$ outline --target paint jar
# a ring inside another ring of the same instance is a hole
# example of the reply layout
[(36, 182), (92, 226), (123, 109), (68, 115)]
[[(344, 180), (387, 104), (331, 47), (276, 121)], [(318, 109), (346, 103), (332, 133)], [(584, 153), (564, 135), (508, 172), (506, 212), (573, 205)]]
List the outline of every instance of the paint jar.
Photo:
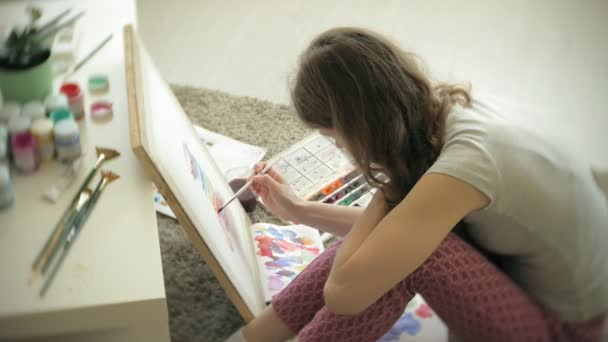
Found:
[(72, 112), (68, 107), (68, 109), (64, 108), (60, 108), (50, 113), (50, 119), (56, 124), (60, 121), (65, 119), (74, 120), (74, 118)]
[(39, 161), (37, 149), (37, 144), (35, 139), (31, 132), (27, 131), (11, 135), (11, 146), (14, 160), (14, 164), (17, 169), (22, 172), (31, 172), (37, 170), (39, 166)]
[(45, 104), (46, 110), (49, 115), (53, 112), (59, 109), (70, 109), (67, 97), (63, 94), (53, 94), (48, 96), (45, 100)]
[(8, 127), (9, 132), (11, 136), (21, 133), (28, 132), (30, 128), (31, 124), (31, 120), (29, 117), (21, 116), (14, 116), (9, 120)]
[(92, 104), (90, 108), (91, 112), (90, 113), (92, 120), (99, 122), (107, 122), (112, 120), (113, 114), (112, 103), (103, 100), (101, 101), (97, 101)]
[(22, 109), (21, 114), (22, 116), (26, 116), (30, 118), (32, 122), (38, 119), (44, 118), (46, 114), (46, 109), (42, 102), (38, 101), (30, 101), (25, 104)]
[(72, 119), (64, 119), (66, 120), (61, 120), (55, 124), (54, 129), (55, 146), (58, 160), (63, 161), (67, 161), (74, 160), (80, 157), (82, 152), (81, 151), (80, 132), (77, 123)]
[[(253, 174), (252, 168), (246, 167), (236, 167), (226, 171), (224, 177), (228, 183), (234, 193), (238, 192), (246, 183), (249, 176)], [(250, 187), (241, 193), (238, 197), (239, 201), (247, 213), (248, 212), (252, 212), (257, 206), (257, 197)]]
[(11, 101), (9, 102), (4, 103), (4, 105), (0, 110), (0, 123), (4, 123), (7, 124), (10, 120), (12, 118), (20, 115), (21, 113), (21, 106), (16, 102)]
[(70, 109), (72, 110), (73, 115), (76, 120), (81, 120), (84, 116), (84, 97), (78, 84), (76, 83), (65, 83), (60, 87), (60, 92), (67, 96)]
[(54, 125), (52, 120), (46, 118), (42, 118), (37, 120), (32, 123), (30, 130), (32, 134), (36, 140), (38, 147), (39, 156), (41, 161), (47, 161), (52, 160), (55, 150), (53, 133)]
[(10, 174), (8, 167), (5, 165), (0, 164), (0, 209), (5, 209), (12, 205), (14, 198), (13, 188), (12, 186)]
[(96, 75), (91, 75), (88, 80), (88, 84), (89, 90), (92, 94), (99, 94), (106, 93), (109, 89), (109, 79), (108, 79), (107, 75), (102, 74), (98, 74)]

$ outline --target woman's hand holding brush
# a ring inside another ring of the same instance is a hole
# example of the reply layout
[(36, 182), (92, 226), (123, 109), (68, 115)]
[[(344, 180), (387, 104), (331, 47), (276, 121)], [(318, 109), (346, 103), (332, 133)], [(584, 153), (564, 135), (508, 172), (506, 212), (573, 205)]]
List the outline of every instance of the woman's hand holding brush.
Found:
[(272, 213), (282, 219), (296, 223), (300, 222), (299, 217), (299, 212), (305, 201), (296, 195), (280, 173), (272, 166), (266, 173), (262, 172), (267, 166), (267, 162), (260, 162), (255, 164), (253, 173), (249, 178), (252, 182), (252, 190), (260, 196), (263, 203)]

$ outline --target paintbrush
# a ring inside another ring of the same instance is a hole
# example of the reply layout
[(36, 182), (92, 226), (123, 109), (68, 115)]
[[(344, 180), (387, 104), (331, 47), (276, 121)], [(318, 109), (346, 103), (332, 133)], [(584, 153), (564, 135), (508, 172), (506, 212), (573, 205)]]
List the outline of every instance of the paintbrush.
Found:
[[(248, 181), (236, 192), (234, 196), (229, 199), (225, 204), (220, 207), (217, 211), (218, 215), (225, 208), (233, 201), (250, 187), (253, 182), (253, 177)], [(256, 175), (263, 175), (267, 173), (278, 159), (279, 158), (275, 158), (275, 160), (271, 161), (268, 162), (263, 170), (259, 173)]]
[(28, 283), (31, 284), (38, 276), (41, 272), (44, 273), (57, 251), (57, 246), (65, 240), (71, 228), (76, 222), (79, 213), (90, 198), (92, 193), (90, 189), (87, 188), (82, 191), (79, 197), (77, 204), (71, 208), (68, 216), (69, 218), (64, 226), (56, 231), (51, 238), (50, 242), (50, 246), (41, 256), (40, 261), (34, 268), (32, 272)]
[(69, 10), (60, 15), (59, 20), (53, 20), (43, 27), (37, 32), (36, 37), (40, 43), (49, 38), (56, 33), (62, 29), (73, 24), (85, 14), (85, 11), (82, 11), (66, 21), (60, 24), (56, 25), (63, 17), (69, 13)]
[(51, 242), (55, 237), (60, 235), (61, 231), (65, 229), (65, 225), (68, 220), (68, 215), (77, 204), (81, 194), (88, 185), (95, 174), (100, 168), (103, 163), (109, 160), (119, 157), (120, 153), (115, 150), (107, 148), (96, 147), (96, 151), (98, 158), (94, 167), (90, 171), (83, 182), (81, 186), (57, 223), (42, 249), (36, 258), (32, 266), (33, 269), (40, 269), (40, 265), (42, 261), (42, 256), (48, 253), (48, 250), (55, 247), (51, 246)]
[(114, 34), (110, 34), (102, 41), (92, 50), (70, 71), (64, 76), (64, 79), (66, 79), (72, 75), (76, 72), (87, 62), (112, 39), (113, 35)]
[(59, 259), (55, 264), (52, 270), (40, 291), (40, 296), (43, 297), (46, 293), (55, 277), (65, 258), (94, 208), (101, 194), (108, 184), (118, 179), (120, 177), (113, 172), (104, 170), (102, 172), (102, 178), (93, 192), (90, 199), (86, 204), (84, 208), (78, 215), (76, 223), (67, 236), (63, 246), (62, 252)]

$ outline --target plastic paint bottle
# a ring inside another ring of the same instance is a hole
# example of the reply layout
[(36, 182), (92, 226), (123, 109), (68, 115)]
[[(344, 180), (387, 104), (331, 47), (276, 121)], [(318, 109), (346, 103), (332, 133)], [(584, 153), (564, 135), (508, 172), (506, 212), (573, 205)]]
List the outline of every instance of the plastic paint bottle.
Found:
[(60, 92), (66, 95), (68, 99), (70, 109), (71, 109), (75, 119), (78, 120), (82, 119), (84, 116), (84, 97), (78, 84), (76, 83), (65, 83), (60, 87)]
[(31, 125), (31, 120), (29, 117), (21, 116), (14, 116), (9, 120), (8, 127), (9, 132), (11, 136), (14, 135), (21, 133), (28, 132)]
[(52, 94), (54, 95), (50, 95), (45, 99), (45, 103), (46, 110), (49, 115), (54, 111), (61, 109), (69, 109), (69, 103), (67, 97), (63, 94)]
[(11, 144), (15, 167), (22, 172), (31, 172), (37, 170), (39, 166), (39, 160), (37, 150), (37, 143), (31, 132), (27, 131), (11, 135)]
[(12, 205), (14, 199), (14, 195), (10, 175), (8, 167), (5, 165), (0, 164), (0, 209), (4, 209)]
[(4, 164), (8, 162), (8, 130), (6, 126), (0, 125), (0, 165)]
[(68, 108), (60, 108), (50, 113), (50, 118), (55, 124), (62, 120), (68, 119), (73, 120), (74, 120), (74, 118), (70, 109)]
[(23, 106), (21, 113), (22, 116), (26, 116), (28, 117), (33, 121), (40, 119), (45, 117), (46, 111), (45, 106), (39, 101), (30, 101)]
[(76, 159), (81, 156), (81, 149), (80, 134), (77, 123), (72, 119), (64, 119), (56, 123), (54, 127), (54, 132), (55, 146), (57, 153), (57, 158), (62, 161), (67, 161)]
[(34, 121), (30, 129), (32, 134), (36, 140), (38, 147), (39, 156), (41, 161), (47, 161), (52, 160), (55, 150), (53, 134), (54, 125), (52, 120), (45, 118)]
[(0, 109), (0, 123), (4, 123), (7, 124), (10, 120), (12, 118), (20, 115), (21, 113), (21, 106), (16, 102), (7, 102), (3, 104), (5, 105)]

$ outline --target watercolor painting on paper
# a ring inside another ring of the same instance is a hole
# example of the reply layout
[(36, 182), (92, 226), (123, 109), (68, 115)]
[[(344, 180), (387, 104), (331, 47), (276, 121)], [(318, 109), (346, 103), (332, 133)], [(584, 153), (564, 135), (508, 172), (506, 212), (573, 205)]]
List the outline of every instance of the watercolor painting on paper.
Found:
[(269, 224), (260, 223), (252, 225), (252, 231), (255, 243), (259, 266), (262, 278), (267, 280), (264, 290), (265, 300), (270, 301), (272, 297), (282, 290), (312, 261), (323, 252), (324, 248), (318, 230), (303, 225), (285, 226), (280, 226)]
[[(224, 202), (219, 193), (215, 192), (211, 183), (200, 166), (200, 165), (196, 159), (192, 154), (186, 144), (183, 144), (185, 161), (189, 166), (190, 174), (193, 178), (195, 180), (199, 181), (203, 192), (209, 199), (216, 213), (223, 204)], [(223, 229), (224, 234), (227, 246), (234, 252), (234, 245), (233, 238), (231, 235), (231, 226), (227, 215), (227, 211), (223, 211), (217, 214), (220, 223)]]

